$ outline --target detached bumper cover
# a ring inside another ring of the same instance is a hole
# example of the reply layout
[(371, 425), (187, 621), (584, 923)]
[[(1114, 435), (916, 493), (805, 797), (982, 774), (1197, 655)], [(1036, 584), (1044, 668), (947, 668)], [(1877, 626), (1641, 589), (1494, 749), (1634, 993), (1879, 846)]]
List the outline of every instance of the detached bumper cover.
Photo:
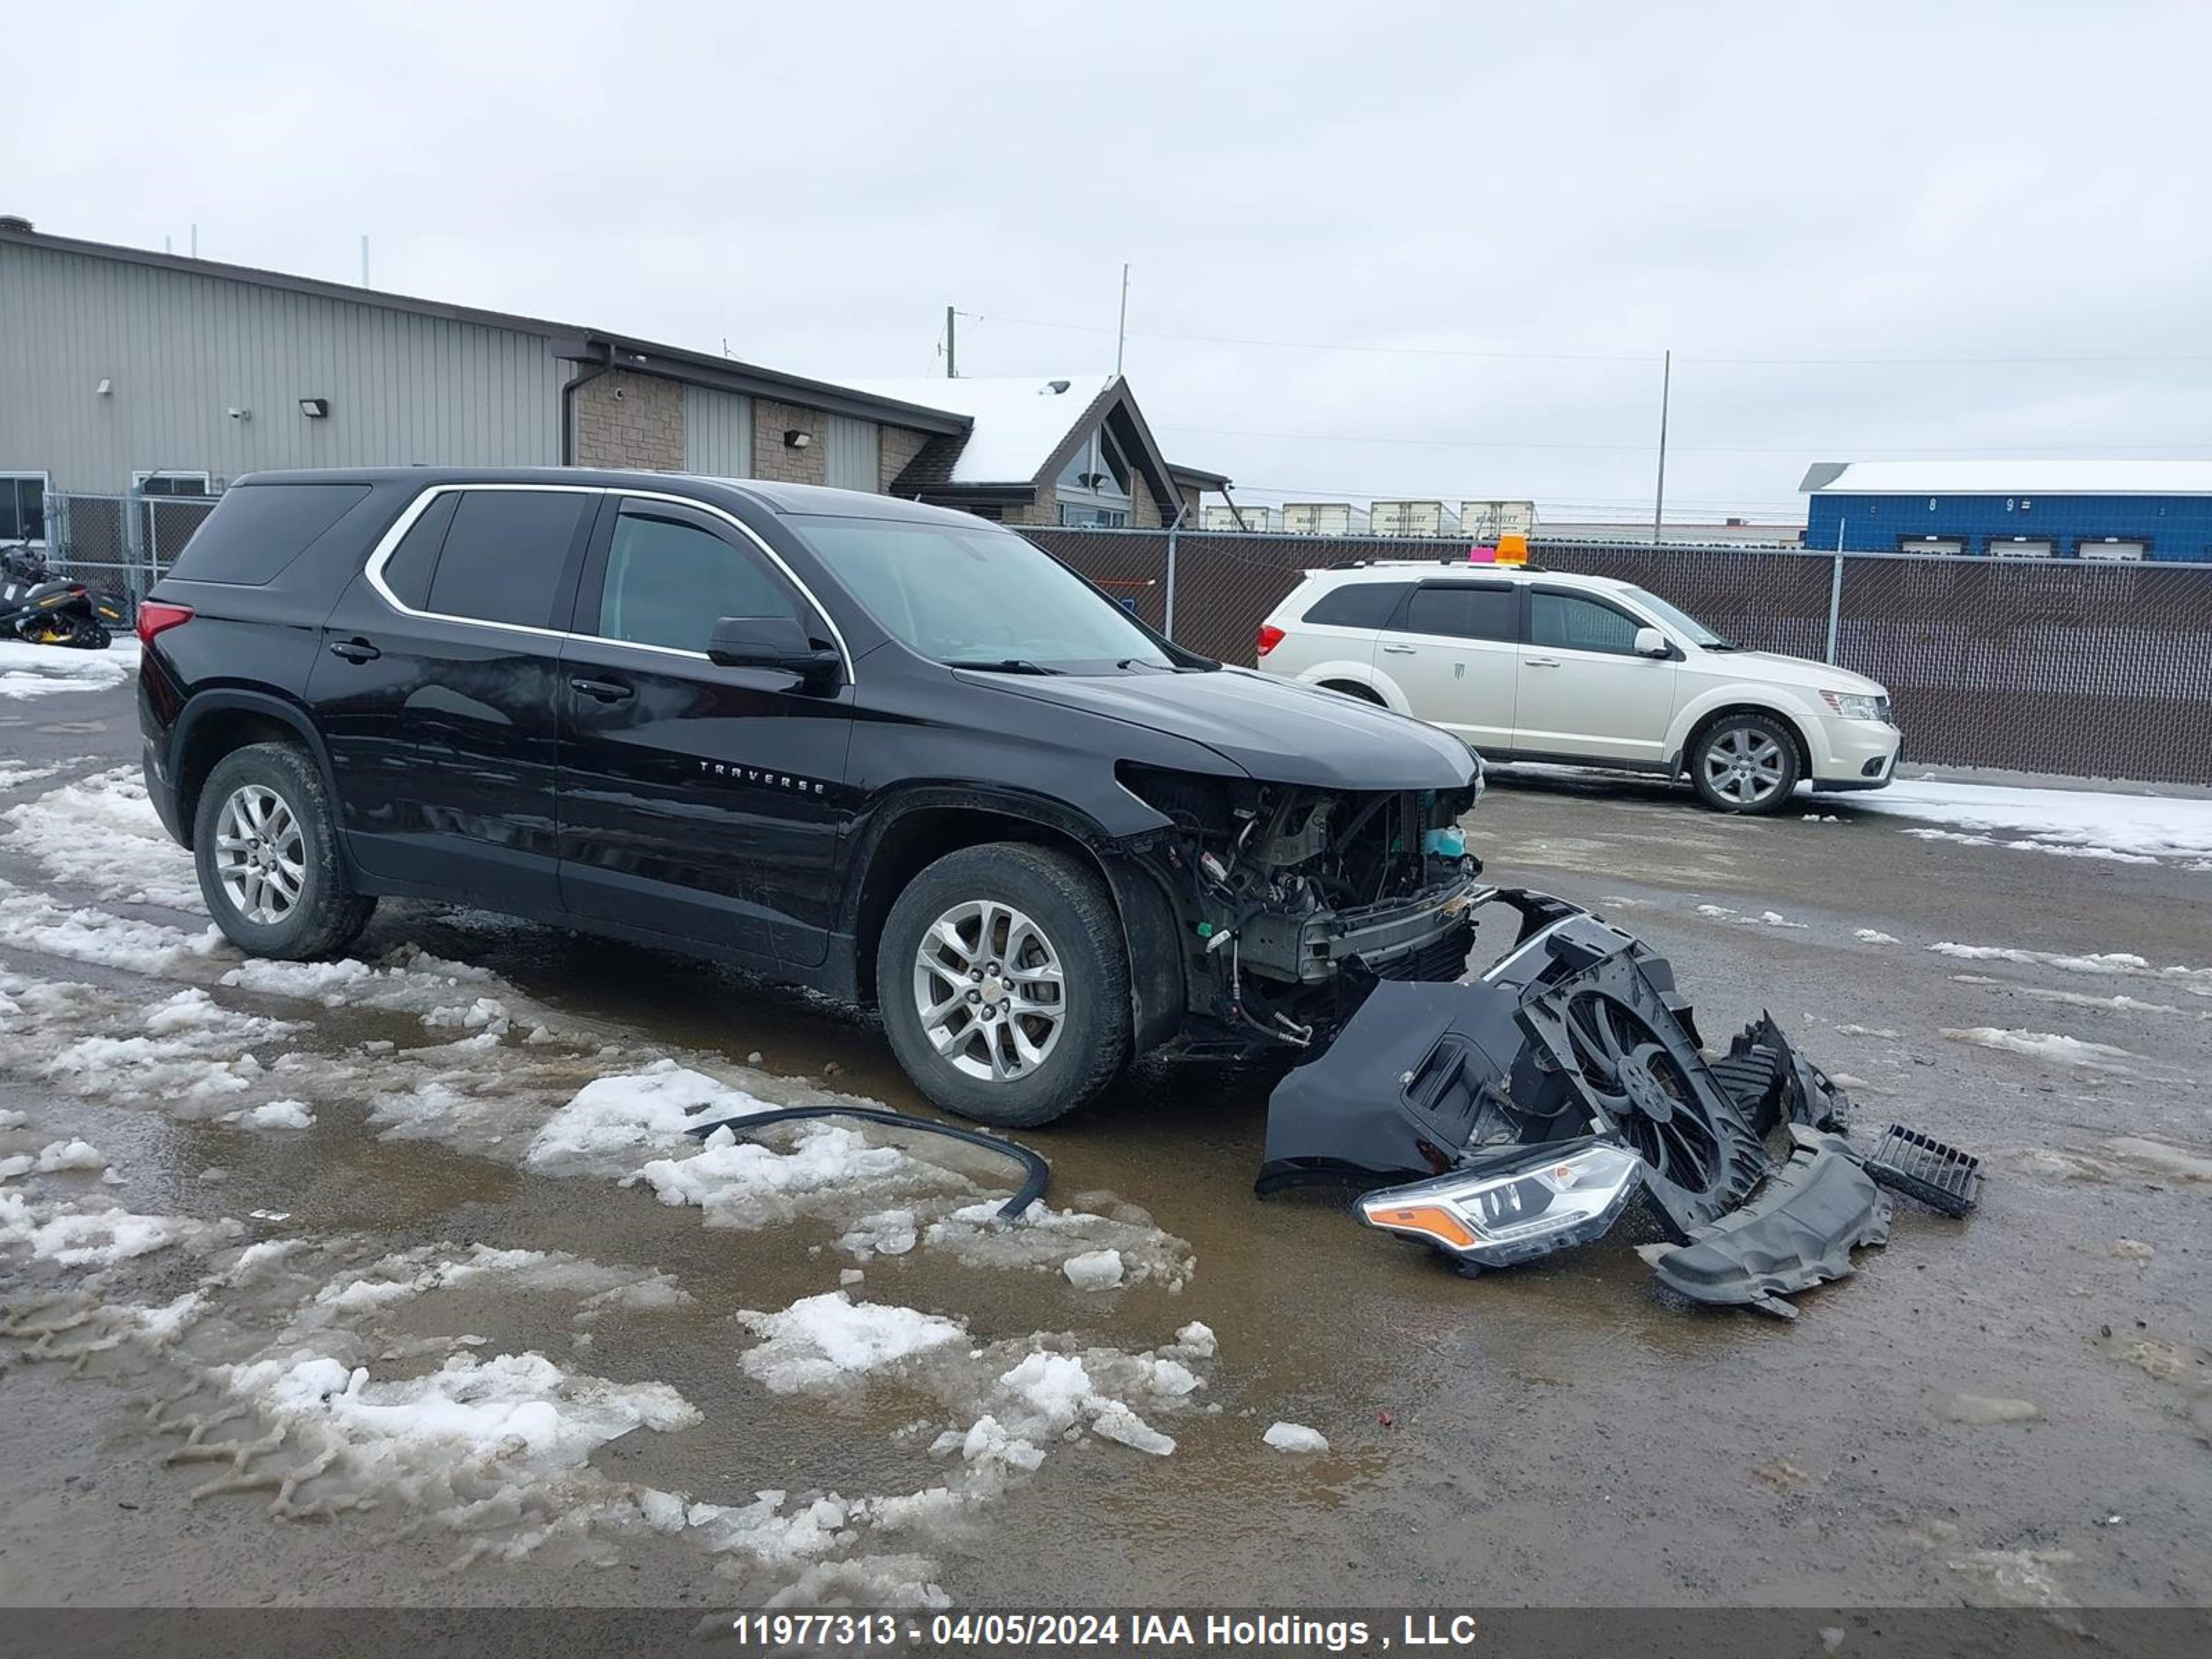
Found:
[[(1342, 1182), (1371, 1189), (1358, 1207), (1370, 1224), (1425, 1240), (1464, 1267), (1504, 1267), (1596, 1240), (1638, 1200), (1666, 1241), (1644, 1251), (1662, 1283), (1695, 1301), (1788, 1311), (1779, 1297), (1850, 1273), (1852, 1249), (1886, 1240), (1890, 1206), (1874, 1180), (1913, 1190), (1848, 1146), (1849, 1097), (1764, 1014), (1735, 1036), (1725, 1056), (1706, 1056), (1668, 963), (1641, 942), (1579, 908), (1533, 891), (1489, 889), (1476, 902), (1510, 906), (1522, 919), (1513, 949), (1476, 979), (1453, 984), (1376, 983), (1327, 1049), (1285, 1076), (1271, 1097), (1260, 1193), (1309, 1182)], [(1950, 1213), (1973, 1196), (1961, 1178), (1942, 1194)], [(1765, 1144), (1787, 1132), (1796, 1145), (1778, 1162)]]

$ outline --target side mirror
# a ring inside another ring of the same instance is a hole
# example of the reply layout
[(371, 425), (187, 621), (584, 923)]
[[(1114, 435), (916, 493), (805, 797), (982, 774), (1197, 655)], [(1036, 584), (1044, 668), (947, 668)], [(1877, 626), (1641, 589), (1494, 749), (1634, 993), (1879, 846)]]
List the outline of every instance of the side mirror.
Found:
[(1670, 659), (1675, 655), (1674, 648), (1662, 631), (1655, 627), (1643, 626), (1636, 629), (1632, 647), (1637, 654), (1649, 658)]
[(710, 660), (721, 666), (769, 669), (791, 673), (813, 684), (837, 684), (842, 660), (835, 647), (817, 645), (799, 622), (790, 617), (728, 617), (717, 620), (709, 632), (707, 652)]

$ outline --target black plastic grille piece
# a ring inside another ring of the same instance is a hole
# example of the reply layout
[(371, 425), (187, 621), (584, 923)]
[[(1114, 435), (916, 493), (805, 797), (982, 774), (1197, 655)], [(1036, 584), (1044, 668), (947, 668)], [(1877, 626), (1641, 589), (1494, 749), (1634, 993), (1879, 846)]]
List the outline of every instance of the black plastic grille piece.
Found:
[(1964, 1218), (1977, 1202), (1982, 1181), (1979, 1159), (1917, 1132), (1893, 1123), (1863, 1164), (1875, 1181), (1955, 1218)]

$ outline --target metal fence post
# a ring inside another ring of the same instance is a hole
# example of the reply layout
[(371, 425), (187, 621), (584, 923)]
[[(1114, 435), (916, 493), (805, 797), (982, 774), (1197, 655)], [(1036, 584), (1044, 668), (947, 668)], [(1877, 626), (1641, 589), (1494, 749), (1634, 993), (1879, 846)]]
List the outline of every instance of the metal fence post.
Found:
[(1832, 666), (1837, 663), (1840, 599), (1844, 570), (1844, 546), (1846, 520), (1839, 520), (1836, 546), (1833, 556), (1827, 618), (1825, 661)]
[(1165, 584), (1164, 633), (1171, 641), (1175, 635), (1177, 556), (1177, 543), (1180, 523), (1188, 509), (1187, 501), (1168, 526), (1165, 556), (1164, 580)]

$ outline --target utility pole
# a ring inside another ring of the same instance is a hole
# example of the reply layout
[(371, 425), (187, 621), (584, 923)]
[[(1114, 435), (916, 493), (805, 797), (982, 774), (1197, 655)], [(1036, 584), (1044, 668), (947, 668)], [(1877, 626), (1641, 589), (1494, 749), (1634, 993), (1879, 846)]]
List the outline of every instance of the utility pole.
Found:
[(1662, 360), (1662, 392), (1653, 530), (1653, 544), (1655, 547), (1662, 544), (1667, 440), (1671, 382), (1671, 349), (1668, 349)]
[(945, 309), (945, 354), (947, 379), (957, 378), (956, 339), (956, 311), (953, 306), (948, 305)]
[(362, 234), (360, 240), (361, 269), (361, 286), (366, 289), (371, 286), (370, 275), (369, 238), (367, 234)]
[(1115, 374), (1117, 378), (1122, 374), (1130, 268), (1128, 263), (1125, 262), (1122, 271), (1119, 319), (1117, 325), (1116, 355)]

